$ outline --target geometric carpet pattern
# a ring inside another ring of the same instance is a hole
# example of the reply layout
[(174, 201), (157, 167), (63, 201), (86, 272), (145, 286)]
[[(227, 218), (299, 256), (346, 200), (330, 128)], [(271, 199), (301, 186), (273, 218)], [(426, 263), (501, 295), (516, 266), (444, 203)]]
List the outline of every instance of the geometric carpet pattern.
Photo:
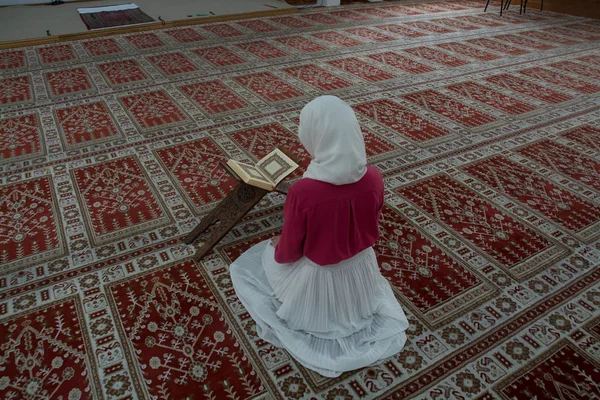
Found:
[[(524, 16), (513, 9), (500, 18), (496, 7), (484, 14), (482, 1), (403, 1), (306, 10), (294, 15), (225, 22), (0, 51), (0, 398), (7, 399), (432, 399), (600, 399), (600, 22), (530, 9)], [(192, 261), (194, 247), (183, 244), (182, 239), (235, 185), (217, 163), (225, 160), (255, 161), (280, 144), (293, 150), (306, 166), (308, 158), (297, 137), (300, 110), (310, 99), (325, 93), (339, 96), (353, 106), (363, 129), (370, 163), (382, 171), (387, 189), (377, 251), (381, 270), (410, 319), (407, 344), (402, 352), (377, 365), (329, 379), (305, 369), (283, 351), (257, 338), (254, 322), (236, 297), (227, 266), (248, 247), (280, 231), (284, 196), (268, 195), (201, 263)]]

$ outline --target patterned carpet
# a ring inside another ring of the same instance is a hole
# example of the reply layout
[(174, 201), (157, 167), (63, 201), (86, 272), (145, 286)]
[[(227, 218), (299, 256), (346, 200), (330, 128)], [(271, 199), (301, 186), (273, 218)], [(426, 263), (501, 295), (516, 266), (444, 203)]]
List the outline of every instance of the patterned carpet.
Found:
[[(0, 51), (0, 399), (410, 399), (599, 399), (600, 391), (600, 22), (532, 10), (524, 17), (513, 10), (500, 18), (497, 5), (483, 15), (483, 0), (426, 3), (403, 1), (309, 10), (297, 15), (230, 22)], [(387, 193), (378, 251), (382, 273), (389, 279), (411, 322), (406, 350), (376, 366), (328, 380), (301, 367), (284, 352), (257, 338), (253, 322), (236, 298), (227, 270), (228, 264), (252, 244), (276, 234), (282, 225), (282, 195), (269, 196), (200, 264), (191, 260), (194, 249), (181, 243), (182, 238), (234, 185), (216, 163), (227, 159), (256, 160), (277, 145), (286, 145), (307, 161), (296, 136), (300, 109), (308, 100), (322, 93), (335, 93), (353, 105), (363, 127), (370, 161), (385, 174)]]

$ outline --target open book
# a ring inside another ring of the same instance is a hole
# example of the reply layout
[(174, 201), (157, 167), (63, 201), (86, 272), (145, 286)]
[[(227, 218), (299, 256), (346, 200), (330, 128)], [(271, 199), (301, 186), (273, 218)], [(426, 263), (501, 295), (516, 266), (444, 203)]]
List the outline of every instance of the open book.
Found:
[(238, 162), (234, 160), (229, 160), (227, 164), (245, 183), (270, 191), (274, 190), (277, 185), (299, 167), (296, 163), (279, 149), (274, 150), (262, 159), (255, 165), (251, 165)]

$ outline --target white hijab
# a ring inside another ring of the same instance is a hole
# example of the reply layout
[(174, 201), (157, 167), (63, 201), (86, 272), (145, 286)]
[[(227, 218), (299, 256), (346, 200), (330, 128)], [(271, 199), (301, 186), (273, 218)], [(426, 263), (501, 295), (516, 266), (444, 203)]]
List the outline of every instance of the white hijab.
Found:
[(299, 129), (299, 139), (312, 157), (312, 161), (303, 177), (338, 185), (343, 185), (358, 182), (366, 173), (367, 160), (364, 140), (362, 132), (353, 110), (349, 105), (337, 97), (333, 96), (321, 96), (308, 103), (301, 111)]

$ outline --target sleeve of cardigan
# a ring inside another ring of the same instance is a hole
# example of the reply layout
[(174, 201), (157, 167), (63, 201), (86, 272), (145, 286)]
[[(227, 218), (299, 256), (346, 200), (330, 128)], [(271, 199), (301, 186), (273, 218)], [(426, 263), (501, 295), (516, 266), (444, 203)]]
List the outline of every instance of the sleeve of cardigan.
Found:
[(278, 244), (275, 250), (275, 261), (279, 263), (292, 263), (299, 260), (303, 255), (304, 241), (305, 241), (307, 226), (306, 216), (299, 207), (296, 196), (291, 191), (286, 198), (284, 209), (284, 217), (283, 230)]

